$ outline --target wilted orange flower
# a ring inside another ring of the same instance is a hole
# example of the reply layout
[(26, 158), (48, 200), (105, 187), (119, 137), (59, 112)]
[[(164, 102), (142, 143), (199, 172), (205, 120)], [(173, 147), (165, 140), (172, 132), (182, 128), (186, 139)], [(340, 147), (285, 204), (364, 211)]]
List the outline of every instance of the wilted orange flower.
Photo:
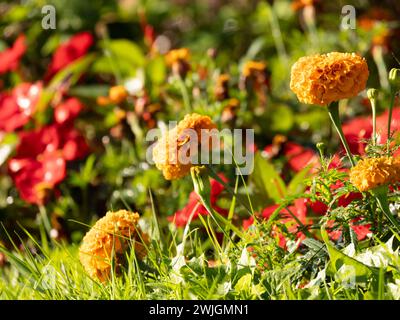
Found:
[(247, 61), (244, 65), (242, 73), (244, 77), (248, 77), (258, 72), (264, 72), (266, 69), (266, 64), (262, 62), (254, 61)]
[(167, 65), (171, 66), (175, 63), (182, 61), (188, 61), (190, 56), (190, 52), (188, 48), (181, 48), (179, 49), (174, 49), (168, 52), (165, 56), (166, 61)]
[(350, 171), (350, 180), (353, 185), (362, 192), (370, 190), (382, 185), (393, 183), (399, 181), (400, 177), (400, 163), (399, 158), (389, 157), (383, 156), (385, 157), (373, 158), (368, 158), (360, 160)]
[(346, 53), (332, 52), (325, 54), (302, 57), (292, 66), (290, 88), (297, 96), (300, 101), (308, 104), (327, 105), (334, 101), (350, 98), (355, 96), (365, 88), (369, 73), (367, 64), (364, 58), (354, 53)]
[(215, 89), (215, 95), (217, 99), (221, 101), (227, 99), (229, 96), (229, 80), (230, 78), (228, 74), (221, 74), (217, 79)]
[(228, 101), (222, 112), (221, 119), (222, 122), (227, 122), (235, 119), (237, 111), (240, 105), (240, 101), (239, 100), (235, 98), (232, 98), (228, 100)]
[(190, 142), (190, 135), (185, 130), (190, 129), (194, 130), (197, 136), (197, 142), (199, 148), (202, 137), (201, 129), (206, 129), (211, 130), (217, 127), (216, 126), (209, 117), (193, 113), (185, 116), (184, 119), (179, 122), (178, 125), (161, 137), (153, 149), (153, 159), (158, 169), (162, 170), (165, 179), (169, 180), (178, 179), (188, 174), (192, 165), (190, 162), (185, 164), (180, 161), (183, 146)]
[(121, 210), (114, 212), (110, 211), (102, 218), (98, 220), (85, 236), (79, 249), (79, 258), (84, 268), (91, 278), (97, 279), (103, 282), (110, 278), (112, 261), (113, 259), (117, 268), (121, 264), (124, 253), (129, 247), (131, 241), (135, 241), (135, 252), (139, 258), (143, 258), (146, 253), (142, 240), (146, 242), (148, 241), (147, 235), (141, 232), (137, 225), (139, 218), (139, 214), (130, 212), (126, 210)]
[(167, 65), (170, 66), (174, 74), (180, 75), (181, 77), (185, 77), (187, 73), (190, 69), (190, 66), (188, 62), (189, 61), (190, 53), (189, 49), (185, 48), (181, 48), (179, 49), (175, 49), (168, 52), (165, 56), (165, 60)]

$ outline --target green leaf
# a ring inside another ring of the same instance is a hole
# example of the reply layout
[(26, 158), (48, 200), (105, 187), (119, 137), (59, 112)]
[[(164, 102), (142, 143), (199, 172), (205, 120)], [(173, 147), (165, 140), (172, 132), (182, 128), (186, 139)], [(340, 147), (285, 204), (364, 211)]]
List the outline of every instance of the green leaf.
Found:
[(303, 244), (315, 252), (326, 252), (326, 249), (324, 243), (322, 243), (319, 241), (312, 238), (307, 238), (303, 240), (302, 244)]
[[(331, 244), (329, 239), (328, 234), (324, 227), (321, 227), (321, 234), (327, 248), (330, 260), (327, 270), (327, 274), (334, 275), (338, 275), (338, 271), (340, 274), (341, 280), (345, 280), (351, 277), (355, 277), (356, 282), (365, 282), (369, 279), (375, 275), (375, 270), (372, 268), (348, 256), (337, 249)], [(342, 266), (346, 267), (343, 274), (343, 270)], [(341, 273), (339, 270), (341, 269)]]
[(144, 66), (146, 60), (144, 55), (140, 47), (133, 42), (128, 40), (122, 39), (114, 40), (104, 42), (101, 44), (105, 49), (109, 49), (114, 56), (126, 60), (130, 62), (136, 66)]
[(275, 132), (286, 132), (290, 130), (293, 126), (295, 119), (294, 115), (290, 107), (284, 104), (276, 106), (270, 114), (270, 129)]
[(89, 54), (83, 57), (76, 60), (58, 72), (52, 79), (49, 85), (50, 88), (58, 88), (63, 82), (67, 80), (71, 86), (77, 82), (83, 73), (87, 70), (89, 66), (95, 59), (96, 55), (94, 54)]
[(311, 166), (309, 165), (304, 168), (295, 175), (290, 182), (287, 188), (287, 191), (288, 195), (294, 195), (300, 193), (304, 191), (306, 186), (305, 184), (305, 180), (307, 176), (308, 176), (310, 172)]
[(146, 69), (147, 74), (152, 83), (160, 85), (161, 84), (165, 81), (166, 74), (166, 70), (165, 63), (163, 57), (159, 56), (149, 62)]
[(255, 155), (254, 169), (252, 177), (257, 187), (268, 197), (274, 200), (275, 202), (279, 202), (282, 198), (286, 196), (287, 192), (286, 187), (283, 181), (279, 175), (275, 170), (274, 166), (267, 160), (263, 158), (258, 151)]
[(238, 292), (245, 291), (249, 291), (250, 287), (251, 289), (252, 282), (251, 284), (252, 278), (252, 277), (250, 273), (247, 273), (238, 280), (234, 288)]
[(94, 99), (100, 96), (106, 96), (108, 95), (109, 87), (108, 85), (81, 85), (70, 89), (69, 92), (71, 95), (84, 98), (90, 98)]
[(95, 61), (92, 68), (92, 72), (109, 73), (115, 74), (119, 77), (126, 78), (134, 76), (138, 67), (142, 67), (145, 65), (146, 61), (145, 57), (140, 47), (133, 42), (125, 39), (120, 39), (116, 40), (105, 40), (99, 43), (104, 50), (104, 55)]
[(18, 138), (16, 134), (12, 133), (7, 133), (3, 138), (0, 144), (0, 166), (5, 163), (5, 162), (14, 150), (18, 142)]

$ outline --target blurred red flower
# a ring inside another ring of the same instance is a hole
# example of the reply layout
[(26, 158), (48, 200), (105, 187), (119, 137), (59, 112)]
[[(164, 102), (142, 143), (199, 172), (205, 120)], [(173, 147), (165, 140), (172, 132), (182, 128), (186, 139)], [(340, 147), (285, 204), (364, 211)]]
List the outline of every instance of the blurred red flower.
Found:
[(48, 197), (49, 192), (57, 186), (66, 176), (66, 161), (74, 160), (82, 157), (86, 155), (89, 149), (84, 139), (79, 133), (71, 124), (63, 125), (53, 124), (37, 130), (23, 132), (19, 133), (20, 142), (17, 147), (15, 157), (9, 160), (8, 166), (10, 174), (16, 186), (20, 193), (22, 199), (30, 203), (37, 204), (43, 204)]
[(9, 163), (9, 168), (10, 174), (20, 194), (21, 198), (29, 203), (41, 205), (45, 202), (49, 191), (52, 189), (65, 178), (66, 172), (66, 166), (65, 161), (59, 152), (47, 152), (37, 158), (11, 159)]
[(0, 93), (0, 131), (12, 132), (26, 124), (35, 111), (37, 103), (39, 100), (42, 89), (41, 81), (34, 84), (28, 83), (22, 83), (18, 85), (9, 93)]
[(292, 171), (296, 172), (300, 171), (310, 164), (311, 169), (316, 169), (320, 167), (318, 155), (310, 148), (306, 148), (294, 142), (289, 141), (279, 144), (273, 144), (269, 145), (264, 148), (264, 152), (266, 152), (268, 158), (273, 158), (277, 156), (282, 155), (287, 158), (287, 164)]
[(20, 59), (26, 51), (27, 48), (25, 35), (21, 34), (15, 41), (12, 47), (1, 52), (0, 53), (0, 75), (5, 73), (9, 71), (14, 71), (18, 68)]
[[(377, 134), (378, 134), (380, 138), (378, 142), (382, 144), (386, 143), (387, 139), (387, 128), (389, 112), (387, 109), (386, 111), (379, 115), (376, 120)], [(397, 133), (400, 129), (400, 107), (397, 107), (393, 109), (391, 124), (391, 132)]]
[(79, 114), (83, 108), (83, 104), (76, 98), (72, 97), (67, 99), (56, 106), (54, 115), (56, 123), (62, 124), (74, 120)]
[(50, 80), (56, 73), (74, 61), (85, 55), (94, 42), (93, 37), (89, 32), (82, 32), (73, 36), (66, 42), (60, 45), (56, 50), (54, 54), (51, 62), (45, 76), (46, 81)]
[[(202, 205), (198, 196), (193, 190), (190, 194), (188, 203), (183, 209), (179, 210), (173, 215), (167, 218), (170, 222), (174, 222), (177, 227), (185, 227), (189, 220), (191, 215), (193, 214), (192, 220), (197, 219), (199, 214), (202, 215), (206, 215), (209, 213), (203, 205)], [(210, 183), (211, 185), (211, 194), (210, 198), (211, 204), (214, 210), (216, 210), (219, 214), (224, 215), (228, 214), (227, 210), (219, 207), (216, 203), (220, 194), (221, 194), (225, 187), (215, 179), (211, 179)], [(225, 182), (227, 182), (227, 178), (223, 174), (219, 174), (219, 177)]]
[(365, 154), (366, 143), (362, 140), (371, 138), (372, 134), (372, 122), (371, 117), (357, 117), (343, 124), (342, 129), (343, 127), (343, 132), (348, 143), (351, 151), (354, 154), (358, 154), (362, 155)]
[[(357, 117), (343, 124), (343, 131), (352, 153), (361, 155), (365, 154), (366, 143), (362, 141), (372, 137), (372, 121), (371, 117)], [(387, 140), (387, 136), (388, 110), (376, 117), (376, 124), (378, 139), (378, 143), (384, 144)], [(397, 132), (400, 128), (400, 106), (393, 109), (391, 125), (391, 132)]]

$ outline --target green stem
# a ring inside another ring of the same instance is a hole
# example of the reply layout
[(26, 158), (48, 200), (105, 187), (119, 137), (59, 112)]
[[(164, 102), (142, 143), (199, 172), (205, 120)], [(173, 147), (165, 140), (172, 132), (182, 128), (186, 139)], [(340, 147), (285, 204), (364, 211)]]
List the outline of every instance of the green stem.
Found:
[(379, 80), (382, 88), (387, 89), (389, 88), (388, 74), (383, 55), (382, 47), (380, 46), (375, 46), (373, 50), (372, 49), (372, 54), (373, 58), (378, 70)]
[(275, 45), (276, 48), (280, 58), (285, 64), (288, 62), (288, 57), (283, 40), (283, 39), (278, 19), (275, 13), (275, 9), (276, 10), (274, 6), (268, 5), (269, 7), (270, 18), (269, 20), (272, 34)]
[(388, 121), (387, 142), (387, 149), (388, 155), (390, 154), (390, 150), (389, 146), (390, 142), (391, 128), (392, 117), (393, 109), (395, 101), (395, 90), (391, 89), (391, 95), (389, 107)]
[(373, 129), (373, 133), (372, 138), (373, 136), (373, 140), (372, 142), (375, 147), (377, 141), (376, 132), (376, 99), (372, 99), (370, 100), (371, 104), (372, 111)]
[(190, 101), (189, 95), (187, 89), (183, 80), (181, 77), (182, 76), (177, 75), (176, 77), (183, 100), (185, 109), (187, 113), (191, 113), (192, 111), (192, 107)]
[(389, 205), (387, 197), (388, 188), (387, 186), (383, 186), (377, 188), (372, 191), (371, 192), (376, 199), (379, 206), (385, 216), (392, 224), (397, 230), (399, 233), (400, 231), (400, 224), (392, 214), (390, 211)]
[(349, 147), (344, 135), (340, 121), (339, 112), (339, 107), (338, 102), (332, 102), (328, 107), (328, 112), (331, 120), (336, 130), (345, 149), (352, 166), (355, 166), (355, 162), (352, 155)]

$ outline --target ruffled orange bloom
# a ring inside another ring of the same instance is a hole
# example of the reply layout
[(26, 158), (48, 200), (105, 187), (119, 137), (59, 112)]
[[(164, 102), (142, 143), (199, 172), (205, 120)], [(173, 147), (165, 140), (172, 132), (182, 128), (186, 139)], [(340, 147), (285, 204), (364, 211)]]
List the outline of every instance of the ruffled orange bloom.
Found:
[(153, 159), (158, 169), (162, 170), (165, 179), (169, 180), (178, 179), (188, 174), (193, 164), (189, 162), (187, 163), (182, 163), (181, 159), (185, 156), (183, 146), (190, 142), (191, 138), (187, 129), (192, 129), (197, 136), (198, 151), (202, 138), (202, 129), (206, 129), (211, 130), (216, 128), (216, 126), (209, 117), (193, 113), (185, 116), (184, 119), (179, 122), (178, 125), (161, 137), (153, 149)]
[(389, 157), (385, 157), (373, 158), (368, 158), (360, 160), (350, 171), (350, 181), (358, 190), (362, 191), (367, 191), (375, 188), (379, 186), (388, 184), (396, 182), (400, 180), (400, 162), (399, 158)]
[(89, 276), (102, 282), (108, 280), (111, 274), (111, 267), (113, 258), (116, 267), (120, 266), (124, 257), (124, 253), (129, 247), (131, 241), (134, 241), (135, 247), (135, 252), (138, 258), (142, 258), (147, 254), (142, 241), (148, 242), (148, 238), (146, 234), (142, 233), (137, 225), (139, 218), (139, 214), (130, 212), (125, 210), (120, 210), (115, 212), (110, 211), (102, 218), (98, 220), (85, 236), (79, 249), (79, 257), (82, 264)]
[(354, 53), (346, 53), (332, 52), (327, 54), (308, 56), (301, 58), (292, 66), (290, 88), (297, 96), (300, 101), (307, 104), (327, 105), (332, 102), (353, 97), (365, 88), (369, 73), (367, 64), (365, 59)]

